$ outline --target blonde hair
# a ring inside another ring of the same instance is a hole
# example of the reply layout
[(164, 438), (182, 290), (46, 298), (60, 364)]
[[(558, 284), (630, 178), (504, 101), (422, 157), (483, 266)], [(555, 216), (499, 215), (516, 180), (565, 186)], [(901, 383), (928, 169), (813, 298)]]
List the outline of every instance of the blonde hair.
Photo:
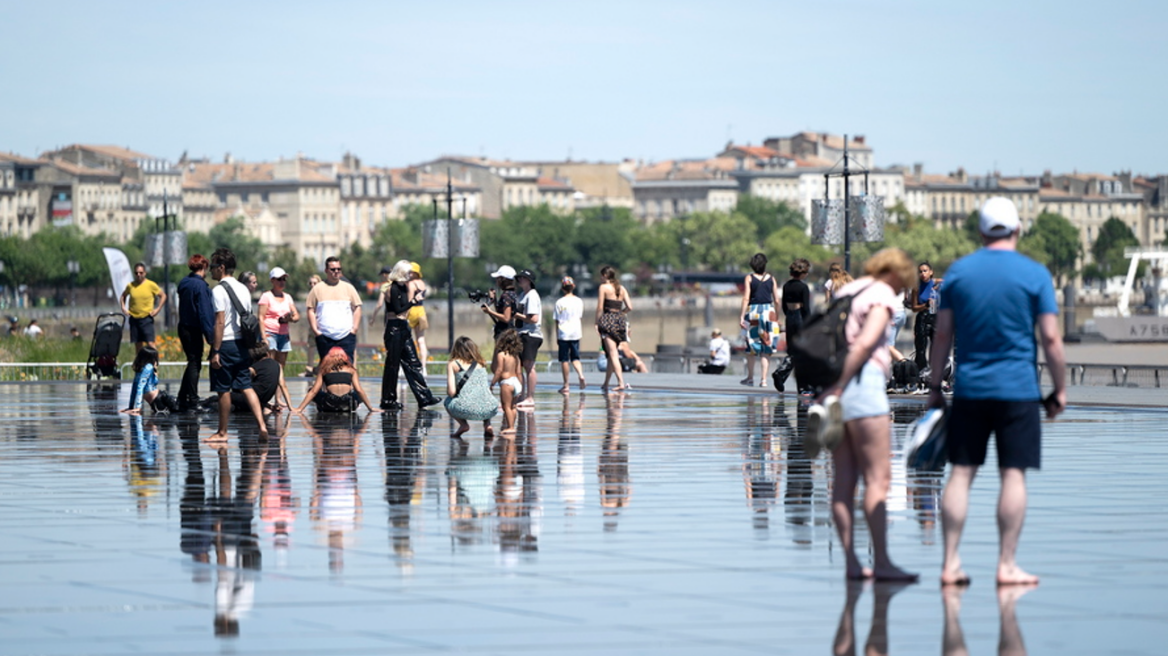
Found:
[(409, 260), (399, 260), (393, 267), (389, 275), (389, 280), (392, 282), (409, 282), (412, 268)]
[(838, 263), (833, 263), (829, 269), (829, 278), (832, 282), (832, 289), (836, 290), (853, 281), (853, 277)]
[(901, 282), (898, 291), (912, 287), (916, 280), (916, 266), (906, 252), (898, 248), (887, 248), (879, 251), (866, 261), (864, 268), (865, 274), (876, 278), (888, 273), (895, 275)]

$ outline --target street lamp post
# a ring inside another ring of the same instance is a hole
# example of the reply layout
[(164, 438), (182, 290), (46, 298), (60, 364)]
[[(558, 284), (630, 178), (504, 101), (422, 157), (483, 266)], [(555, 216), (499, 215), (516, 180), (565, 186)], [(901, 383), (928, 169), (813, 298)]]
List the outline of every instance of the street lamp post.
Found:
[(163, 206), (163, 215), (155, 217), (157, 233), (160, 219), (162, 223), (159, 244), (162, 255), (164, 272), (164, 279), (163, 288), (168, 297), (167, 302), (164, 307), (164, 328), (169, 329), (171, 325), (169, 264), (171, 257), (168, 238), (170, 227), (170, 221), (172, 217), (169, 213), (167, 193), (164, 189)]

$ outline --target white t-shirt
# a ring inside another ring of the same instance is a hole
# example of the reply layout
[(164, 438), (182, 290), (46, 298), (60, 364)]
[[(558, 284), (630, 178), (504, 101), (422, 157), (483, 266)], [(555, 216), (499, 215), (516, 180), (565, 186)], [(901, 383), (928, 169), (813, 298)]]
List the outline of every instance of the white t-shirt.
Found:
[[(518, 333), (539, 336), (541, 335), (540, 324), (542, 320), (542, 307), (540, 295), (533, 289), (523, 295), (519, 302), (519, 313), (525, 315), (523, 323), (517, 330)], [(526, 315), (536, 315), (536, 320), (534, 323), (527, 320)]]
[(712, 354), (710, 364), (717, 366), (725, 366), (729, 364), (730, 360), (730, 344), (724, 337), (720, 336), (711, 339), (709, 343), (709, 349)]
[(241, 306), (246, 310), (250, 311), (252, 302), (250, 292), (247, 287), (231, 276), (225, 276), (212, 291), (213, 307), (216, 313), (224, 311), (224, 321), (223, 338), (224, 342), (236, 340), (239, 333), (239, 317), (224, 285), (230, 285)]
[(561, 297), (555, 304), (554, 317), (557, 324), (557, 341), (574, 341), (582, 339), (582, 320), (584, 307), (582, 299), (574, 295)]

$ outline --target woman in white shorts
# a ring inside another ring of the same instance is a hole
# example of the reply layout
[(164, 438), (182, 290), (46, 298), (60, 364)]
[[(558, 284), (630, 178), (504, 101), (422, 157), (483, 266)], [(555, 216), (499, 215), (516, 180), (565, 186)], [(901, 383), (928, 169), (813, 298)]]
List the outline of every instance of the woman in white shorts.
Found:
[[(901, 304), (900, 293), (915, 281), (915, 266), (906, 253), (899, 249), (883, 249), (865, 263), (865, 276), (833, 290), (834, 297), (854, 296), (846, 329), (849, 350), (840, 381), (824, 392), (825, 405), (831, 406), (830, 397), (837, 397), (842, 410), (843, 436), (833, 450), (834, 476), (832, 495), (832, 512), (846, 558), (846, 576), (850, 579), (875, 578), (879, 580), (915, 580), (917, 575), (900, 569), (893, 564), (887, 552), (885, 503), (891, 480), (891, 428), (890, 409), (885, 384), (892, 364), (888, 347), (889, 326), (896, 308)], [(855, 490), (861, 476), (865, 483), (863, 509), (870, 530), (874, 559), (871, 569), (862, 566), (854, 552), (853, 534)]]

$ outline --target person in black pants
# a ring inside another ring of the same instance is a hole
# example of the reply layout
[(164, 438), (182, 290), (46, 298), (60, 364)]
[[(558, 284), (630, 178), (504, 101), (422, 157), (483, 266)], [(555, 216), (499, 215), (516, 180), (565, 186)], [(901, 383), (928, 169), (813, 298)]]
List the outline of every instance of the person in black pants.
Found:
[(915, 353), (914, 360), (920, 370), (924, 370), (928, 366), (929, 348), (934, 334), (936, 314), (942, 280), (934, 278), (934, 272), (929, 262), (925, 261), (918, 264), (919, 283), (912, 296), (912, 309), (915, 313), (914, 332), (914, 345)]
[(202, 254), (193, 254), (187, 263), (191, 273), (178, 284), (179, 304), (178, 335), (187, 361), (177, 399), (180, 413), (199, 410), (198, 382), (201, 374), (201, 364), (204, 352), (204, 344), (213, 343), (215, 314), (210, 289), (204, 278), (210, 263)]
[(801, 328), (805, 319), (811, 315), (811, 299), (809, 287), (804, 281), (810, 271), (810, 262), (806, 259), (800, 258), (793, 261), (789, 267), (790, 279), (782, 286), (782, 307), (785, 318), (787, 337), (788, 342)]
[(406, 378), (420, 409), (438, 404), (441, 400), (433, 395), (427, 385), (421, 363), (418, 357), (407, 318), (408, 311), (415, 303), (409, 300), (408, 282), (410, 277), (411, 265), (409, 261), (403, 260), (396, 263), (389, 276), (390, 284), (383, 293), (386, 318), (384, 341), (386, 352), (381, 392), (380, 409), (392, 411), (400, 410), (404, 407), (397, 399), (398, 367), (404, 370)]

